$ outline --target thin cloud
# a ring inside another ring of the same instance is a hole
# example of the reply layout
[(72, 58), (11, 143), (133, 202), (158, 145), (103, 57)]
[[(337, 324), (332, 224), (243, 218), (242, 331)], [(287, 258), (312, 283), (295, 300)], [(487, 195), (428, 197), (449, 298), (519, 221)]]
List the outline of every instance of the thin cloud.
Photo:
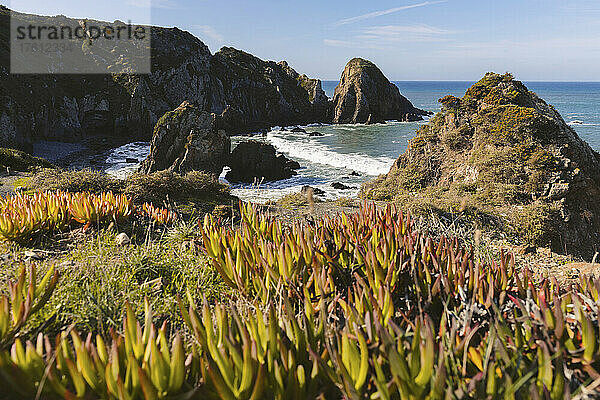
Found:
[(323, 41), (324, 45), (331, 47), (345, 48), (349, 48), (358, 49), (356, 48), (365, 49), (371, 49), (382, 50), (383, 48), (374, 44), (363, 43), (356, 41), (341, 40), (333, 39), (324, 39)]
[(349, 24), (361, 21), (378, 17), (395, 13), (406, 10), (411, 9), (422, 7), (430, 5), (438, 4), (447, 2), (447, 0), (443, 0), (439, 1), (427, 1), (420, 3), (398, 7), (393, 8), (385, 10), (376, 11), (354, 17), (343, 19), (338, 21), (334, 23), (334, 26), (340, 26)]
[(374, 26), (361, 30), (360, 34), (355, 37), (357, 40), (375, 42), (381, 44), (390, 44), (401, 41), (404, 42), (441, 42), (450, 40), (446, 37), (456, 32), (430, 26), (426, 25), (407, 26), (397, 25), (387, 25), (385, 26)]
[(212, 26), (206, 25), (195, 25), (192, 29), (202, 36), (207, 37), (218, 43), (222, 43), (225, 39), (223, 35), (216, 31)]
[(402, 26), (404, 25), (386, 25), (384, 26), (374, 26), (366, 28), (360, 30), (353, 36), (344, 40), (328, 39), (324, 39), (324, 44), (332, 47), (377, 49), (396, 48), (400, 42), (403, 44), (425, 42), (446, 42), (452, 40), (448, 36), (457, 32), (426, 25)]
[(362, 33), (381, 36), (392, 36), (408, 34), (436, 35), (447, 35), (455, 32), (447, 30), (426, 25), (407, 26), (395, 25), (387, 25), (383, 26), (375, 26), (364, 29)]

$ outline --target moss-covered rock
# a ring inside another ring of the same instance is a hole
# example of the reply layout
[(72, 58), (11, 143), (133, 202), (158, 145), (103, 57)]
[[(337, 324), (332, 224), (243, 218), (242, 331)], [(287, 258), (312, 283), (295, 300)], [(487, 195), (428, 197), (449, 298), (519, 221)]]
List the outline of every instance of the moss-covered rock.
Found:
[(3, 170), (9, 169), (15, 171), (27, 172), (37, 168), (55, 168), (51, 163), (44, 159), (32, 156), (22, 151), (6, 148), (0, 148), (0, 168)]
[(447, 96), (441, 99), (442, 110), (417, 131), (406, 152), (399, 157), (388, 174), (366, 184), (361, 192), (363, 196), (375, 199), (405, 199), (407, 195), (426, 197), (434, 191), (433, 203), (443, 203), (449, 198), (459, 198), (493, 214), (507, 216), (508, 226), (523, 239), (537, 245), (550, 244), (554, 250), (590, 257), (600, 248), (600, 204), (597, 200), (600, 193), (600, 156), (567, 125), (557, 111), (508, 74), (503, 75), (488, 73), (478, 82), (469, 88), (462, 98)]
[(218, 176), (222, 171), (228, 160), (230, 152), (230, 140), (224, 131), (218, 128), (217, 116), (201, 110), (194, 105), (186, 101), (177, 108), (164, 114), (156, 124), (151, 144), (150, 153), (140, 166), (140, 172), (148, 173), (165, 170), (169, 170), (180, 173), (184, 173), (192, 171), (202, 171), (214, 174)]

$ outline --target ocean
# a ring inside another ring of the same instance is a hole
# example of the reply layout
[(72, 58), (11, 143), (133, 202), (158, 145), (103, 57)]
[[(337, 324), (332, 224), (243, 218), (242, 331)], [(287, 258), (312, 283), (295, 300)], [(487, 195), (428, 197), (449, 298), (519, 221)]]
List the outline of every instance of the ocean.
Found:
[[(296, 176), (282, 181), (263, 183), (259, 185), (232, 185), (232, 193), (245, 200), (260, 202), (277, 199), (289, 193), (297, 192), (306, 184), (323, 190), (327, 199), (356, 196), (362, 183), (388, 171), (396, 158), (405, 151), (409, 140), (413, 137), (418, 127), (427, 122), (388, 122), (387, 124), (365, 125), (313, 125), (304, 127), (308, 132), (316, 131), (324, 135), (317, 137), (299, 133), (281, 132), (277, 126), (264, 138), (257, 136), (257, 140), (265, 140), (273, 144), (279, 152), (300, 163), (302, 167)], [(556, 108), (582, 139), (588, 142), (595, 150), (600, 151), (600, 82), (525, 82), (528, 88)], [(416, 107), (435, 112), (440, 110), (438, 99), (447, 95), (463, 96), (465, 92), (474, 82), (400, 81), (395, 83), (401, 91)], [(137, 164), (127, 164), (125, 159), (129, 157), (143, 159), (149, 152), (149, 142), (136, 142), (114, 149), (107, 158), (107, 172), (122, 177), (136, 169)], [(333, 97), (338, 81), (323, 81), (323, 88), (329, 97)], [(342, 183), (347, 189), (333, 189), (332, 183)], [(232, 137), (232, 146), (242, 140), (249, 137)]]

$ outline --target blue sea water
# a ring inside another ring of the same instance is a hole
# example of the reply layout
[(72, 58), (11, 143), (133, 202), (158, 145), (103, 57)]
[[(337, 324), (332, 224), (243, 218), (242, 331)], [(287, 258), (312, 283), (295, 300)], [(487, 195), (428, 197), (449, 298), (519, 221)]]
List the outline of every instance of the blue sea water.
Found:
[[(581, 138), (590, 144), (595, 150), (600, 151), (600, 82), (537, 82), (524, 82), (528, 89), (534, 92), (548, 103), (553, 105), (560, 113), (567, 123), (573, 127)], [(452, 81), (396, 81), (395, 83), (399, 88), (402, 94), (410, 100), (416, 107), (432, 111), (440, 110), (438, 100), (446, 95), (453, 95), (461, 98), (466, 91), (474, 82)], [(322, 85), (329, 98), (333, 96), (337, 81), (324, 81)]]
[[(318, 131), (325, 136), (311, 137), (301, 133), (284, 132), (277, 127), (267, 134), (267, 138), (258, 138), (274, 144), (278, 151), (299, 162), (302, 167), (297, 176), (282, 181), (258, 185), (233, 185), (233, 193), (242, 198), (259, 202), (278, 198), (288, 193), (297, 192), (305, 184), (325, 190), (327, 198), (351, 197), (356, 195), (362, 183), (388, 171), (395, 159), (406, 150), (408, 140), (413, 137), (417, 128), (425, 122), (415, 122), (409, 123), (391, 122), (386, 124), (366, 125), (316, 125), (304, 127), (307, 131)], [(577, 82), (525, 82), (526, 86), (556, 108), (577, 133), (596, 150), (600, 152), (600, 82), (589, 83)], [(461, 98), (473, 82), (401, 81), (395, 83), (403, 94), (417, 107), (434, 112), (439, 110), (438, 99), (450, 94)], [(149, 152), (148, 143), (134, 143), (115, 150), (111, 156), (109, 172), (121, 175), (135, 169), (136, 165), (124, 164), (125, 158), (131, 155), (140, 159)], [(329, 97), (333, 97), (337, 81), (323, 81), (323, 88)], [(351, 189), (337, 190), (330, 185), (335, 182), (342, 183)], [(233, 138), (232, 145), (237, 142), (248, 138)]]

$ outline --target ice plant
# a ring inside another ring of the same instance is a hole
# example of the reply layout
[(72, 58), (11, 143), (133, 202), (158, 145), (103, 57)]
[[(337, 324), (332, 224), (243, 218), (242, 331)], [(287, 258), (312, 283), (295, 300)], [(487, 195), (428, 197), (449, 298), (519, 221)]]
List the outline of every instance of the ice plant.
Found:
[[(50, 232), (63, 230), (73, 223), (88, 226), (110, 222), (120, 223), (126, 221), (134, 215), (136, 209), (132, 201), (126, 195), (109, 192), (94, 194), (84, 192), (78, 193), (58, 192), (38, 192), (30, 195), (21, 193), (4, 198), (0, 197), (0, 239), (11, 241), (24, 241), (41, 232)], [(144, 204), (137, 212), (147, 215), (153, 220), (160, 224), (170, 224), (175, 218), (175, 214), (167, 210), (157, 208), (149, 204)]]

